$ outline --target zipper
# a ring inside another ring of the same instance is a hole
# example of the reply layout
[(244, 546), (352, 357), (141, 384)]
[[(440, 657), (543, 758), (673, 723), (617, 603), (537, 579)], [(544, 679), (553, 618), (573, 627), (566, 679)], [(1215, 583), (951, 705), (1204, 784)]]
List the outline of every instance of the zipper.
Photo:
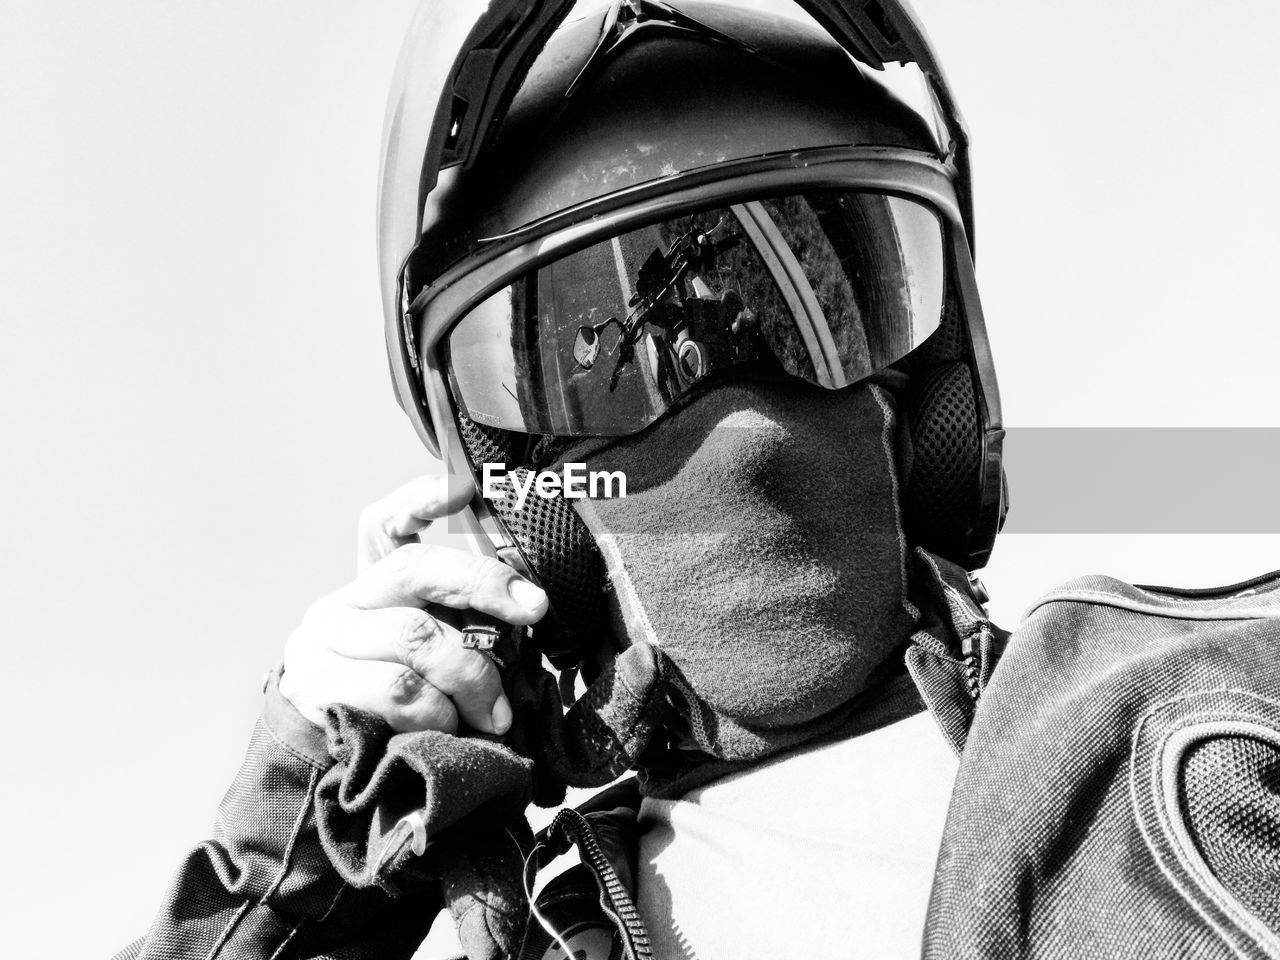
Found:
[(972, 701), (977, 704), (982, 692), (981, 673), (981, 653), (994, 637), (990, 624), (986, 621), (980, 621), (974, 631), (968, 632), (962, 642), (962, 656), (964, 667), (964, 679), (966, 690)]
[(635, 904), (600, 845), (599, 840), (589, 821), (574, 809), (563, 809), (553, 819), (548, 832), (552, 834), (559, 833), (574, 843), (584, 861), (592, 871), (602, 886), (601, 906), (622, 934), (627, 960), (652, 960), (649, 937)]

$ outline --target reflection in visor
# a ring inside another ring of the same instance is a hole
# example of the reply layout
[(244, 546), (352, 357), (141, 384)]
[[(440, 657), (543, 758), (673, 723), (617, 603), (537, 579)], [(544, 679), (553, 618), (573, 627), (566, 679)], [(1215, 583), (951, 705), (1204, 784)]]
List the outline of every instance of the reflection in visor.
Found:
[(454, 394), (466, 416), (480, 423), (524, 432), (561, 435), (627, 435), (652, 423), (710, 374), (741, 366), (838, 390), (898, 361), (938, 327), (945, 283), (941, 227), (936, 215), (921, 203), (881, 194), (819, 191), (713, 209), (635, 230), (587, 248), (537, 270), (488, 298), (463, 318), (448, 336), (448, 362)]

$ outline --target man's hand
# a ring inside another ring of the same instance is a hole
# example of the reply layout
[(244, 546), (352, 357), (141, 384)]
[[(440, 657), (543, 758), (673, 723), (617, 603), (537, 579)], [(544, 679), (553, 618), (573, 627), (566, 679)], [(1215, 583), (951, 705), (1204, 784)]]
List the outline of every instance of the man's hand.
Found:
[(418, 543), (417, 534), (435, 519), (459, 511), (474, 494), (470, 481), (424, 476), (364, 510), (360, 520), (358, 555), (359, 575), (351, 584), (313, 604), (286, 643), (280, 691), (307, 719), (323, 724), (323, 710), (329, 703), (342, 703), (383, 716), (395, 731), (427, 730), (456, 731), (459, 718), (474, 729), (499, 735), (509, 729), (512, 713), (494, 664), (480, 652), (462, 648), (460, 631), (448, 623), (445, 610), (476, 609), (514, 625), (534, 624), (547, 612), (547, 595), (501, 562), (463, 550)]

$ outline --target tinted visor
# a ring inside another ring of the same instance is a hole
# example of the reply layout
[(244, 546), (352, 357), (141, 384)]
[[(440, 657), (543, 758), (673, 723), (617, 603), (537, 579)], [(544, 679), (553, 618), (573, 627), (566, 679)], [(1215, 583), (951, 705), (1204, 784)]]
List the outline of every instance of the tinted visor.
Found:
[(460, 320), (447, 337), (447, 361), (453, 393), (463, 412), (475, 422), (515, 431), (562, 436), (621, 436), (641, 431), (714, 375), (741, 373), (797, 378), (833, 390), (851, 384), (893, 364), (940, 326), (945, 285), (942, 226), (936, 214), (922, 203), (884, 194), (843, 191), (814, 191), (724, 206), (641, 228), (586, 248), (531, 273), (486, 299)]

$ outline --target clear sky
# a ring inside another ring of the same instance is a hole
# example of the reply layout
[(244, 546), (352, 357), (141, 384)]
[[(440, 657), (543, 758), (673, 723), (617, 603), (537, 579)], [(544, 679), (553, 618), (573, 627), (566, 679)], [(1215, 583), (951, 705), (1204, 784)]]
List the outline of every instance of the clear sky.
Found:
[[(377, 156), (386, 88), (412, 2), (7, 0), (0, 22), (0, 413), (3, 440), (0, 628), (8, 659), (0, 675), (0, 710), (10, 738), (1, 804), (7, 825), (2, 901), (19, 909), (6, 925), (11, 956), (106, 956), (145, 929), (169, 874), (187, 847), (204, 836), (256, 714), (261, 679), (306, 605), (352, 576), (354, 523), (360, 508), (432, 464), (394, 404), (385, 365), (373, 245)], [(1280, 426), (1275, 387), (1280, 200), (1275, 173), (1280, 90), (1268, 48), (1280, 30), (1280, 6), (1266, 0), (1031, 3), (1008, 0), (918, 0), (916, 7), (940, 49), (974, 136), (979, 276), (1010, 425)], [(1024, 535), (1001, 543), (987, 579), (1004, 622), (1055, 581), (1096, 568), (1147, 581), (1224, 582), (1280, 565), (1280, 537), (1049, 537)]]

